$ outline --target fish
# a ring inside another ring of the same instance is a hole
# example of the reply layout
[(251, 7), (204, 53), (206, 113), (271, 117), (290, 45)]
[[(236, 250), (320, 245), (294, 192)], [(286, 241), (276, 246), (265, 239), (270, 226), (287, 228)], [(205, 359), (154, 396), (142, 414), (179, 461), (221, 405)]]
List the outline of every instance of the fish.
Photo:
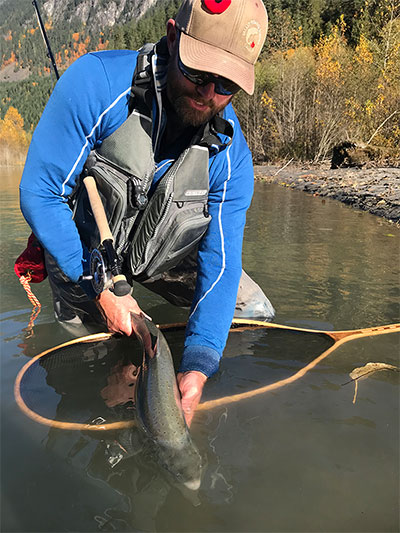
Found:
[(135, 393), (135, 402), (137, 423), (151, 442), (156, 461), (179, 483), (185, 485), (188, 489), (196, 490), (200, 487), (201, 481), (202, 462), (200, 453), (192, 439), (184, 417), (180, 399), (171, 352), (167, 342), (163, 334), (151, 321), (144, 317), (133, 317), (133, 328), (143, 347), (143, 361), (138, 376)]

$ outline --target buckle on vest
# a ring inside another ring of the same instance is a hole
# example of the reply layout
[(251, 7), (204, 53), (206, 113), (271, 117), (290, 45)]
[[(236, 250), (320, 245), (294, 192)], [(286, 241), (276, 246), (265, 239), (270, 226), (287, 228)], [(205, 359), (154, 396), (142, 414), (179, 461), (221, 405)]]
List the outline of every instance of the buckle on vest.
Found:
[(127, 217), (134, 215), (136, 210), (142, 211), (145, 209), (148, 203), (148, 198), (145, 191), (141, 186), (136, 184), (131, 178), (127, 182)]

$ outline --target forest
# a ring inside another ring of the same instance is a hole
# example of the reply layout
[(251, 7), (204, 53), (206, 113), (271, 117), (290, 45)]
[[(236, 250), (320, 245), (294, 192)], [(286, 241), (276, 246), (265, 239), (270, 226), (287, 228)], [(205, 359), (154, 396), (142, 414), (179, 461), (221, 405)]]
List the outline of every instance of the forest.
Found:
[[(343, 141), (371, 144), (398, 155), (400, 143), (400, 0), (327, 0), (270, 0), (265, 3), (269, 16), (268, 37), (256, 68), (256, 91), (251, 97), (242, 92), (235, 96), (233, 103), (255, 161), (302, 160), (321, 161), (330, 156), (333, 145)], [(21, 81), (4, 81), (0, 83), (0, 153), (4, 162), (17, 158), (26, 149), (55, 81), (38, 26), (22, 27), (16, 18), (11, 17), (7, 28), (2, 27), (1, 50), (1, 69), (13, 64), (13, 69), (29, 69), (29, 77)], [(154, 42), (164, 35), (166, 21), (175, 14), (180, 3), (176, 0), (160, 0), (139, 20), (96, 32), (76, 22), (53, 27), (51, 20), (46, 20), (46, 28), (60, 74), (79, 56), (89, 51), (103, 49), (136, 49), (146, 42)]]

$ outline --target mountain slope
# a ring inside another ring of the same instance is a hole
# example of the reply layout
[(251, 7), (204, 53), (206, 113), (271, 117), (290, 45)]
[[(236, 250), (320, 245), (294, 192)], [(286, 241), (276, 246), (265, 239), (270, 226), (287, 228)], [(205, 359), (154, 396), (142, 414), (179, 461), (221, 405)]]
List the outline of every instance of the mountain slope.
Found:
[[(38, 0), (38, 5), (44, 20), (50, 20), (55, 28), (66, 23), (77, 26), (84, 25), (90, 30), (100, 31), (101, 29), (123, 23), (140, 18), (147, 10), (155, 4), (157, 0), (46, 0), (45, 2)], [(0, 32), (4, 35), (10, 30), (32, 26), (36, 20), (34, 9), (30, 0), (3, 0), (0, 4)]]

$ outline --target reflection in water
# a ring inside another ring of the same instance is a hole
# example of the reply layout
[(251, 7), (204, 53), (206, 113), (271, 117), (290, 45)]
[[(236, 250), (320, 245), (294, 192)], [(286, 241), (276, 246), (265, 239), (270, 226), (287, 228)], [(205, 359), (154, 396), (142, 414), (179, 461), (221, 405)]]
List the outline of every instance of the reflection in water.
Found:
[[(26, 341), (23, 329), (28, 323), (31, 307), (13, 272), (13, 262), (24, 247), (30, 231), (18, 210), (18, 173), (2, 171), (0, 203), (2, 229), (1, 280), (3, 345), (1, 362), (2, 422), (2, 531), (167, 531), (270, 532), (301, 531), (306, 532), (399, 531), (399, 430), (398, 373), (378, 373), (360, 384), (356, 405), (352, 405), (354, 385), (343, 386), (354, 368), (375, 360), (399, 366), (399, 335), (387, 335), (350, 342), (293, 385), (245, 402), (197, 414), (191, 429), (194, 439), (207, 463), (199, 492), (181, 492), (145, 451), (143, 436), (136, 431), (138, 443), (117, 433), (96, 435), (74, 431), (49, 430), (27, 419), (14, 404), (12, 387), (16, 375), (28, 357), (67, 340), (66, 334), (54, 324), (51, 297), (46, 283), (32, 287), (44, 307), (35, 324), (34, 336)], [(277, 322), (328, 329), (351, 329), (399, 322), (399, 229), (382, 220), (327, 199), (323, 205), (319, 199), (277, 186), (257, 183), (246, 227), (243, 266), (265, 290), (277, 310)], [(119, 375), (121, 400), (128, 399), (125, 406), (107, 405), (103, 396), (113, 399), (109, 378), (114, 368), (117, 376), (131, 360), (121, 358), (126, 349), (121, 338), (114, 348), (88, 346), (88, 361), (74, 372), (68, 369), (55, 378), (57, 390), (46, 384), (46, 370), (40, 366), (36, 377), (45, 386), (29, 391), (43, 413), (56, 418), (59, 400), (69, 405), (59, 411), (67, 419), (90, 420), (100, 415), (113, 421), (122, 416), (118, 409), (131, 418), (133, 411), (128, 389)], [(231, 333), (219, 373), (206, 384), (204, 401), (248, 390), (287, 376), (307, 361), (306, 348), (313, 343), (309, 356), (323, 349), (318, 339), (294, 337), (289, 333), (276, 333), (258, 337), (252, 332)], [(172, 308), (152, 293), (135, 286), (136, 297), (156, 323), (185, 321), (186, 312)], [(112, 467), (108, 458), (121, 452), (115, 441), (138, 452), (124, 457)], [(168, 343), (178, 359), (182, 349), (182, 337), (168, 333)], [(90, 401), (83, 406), (61, 397), (73, 390), (75, 381), (77, 395)]]
[(139, 367), (131, 363), (123, 365), (121, 360), (112, 370), (111, 374), (107, 377), (107, 384), (101, 391), (101, 395), (108, 407), (114, 407), (118, 405), (132, 405), (127, 408), (134, 408), (134, 397)]
[[(87, 342), (63, 347), (44, 356), (30, 366), (21, 384), (21, 393), (28, 407), (45, 417), (67, 422), (96, 423), (100, 424), (137, 417), (137, 402), (142, 366), (142, 345), (135, 339), (111, 337), (105, 341)], [(185, 490), (184, 485), (174, 483), (158, 465), (160, 454), (154, 451), (154, 445), (139, 425), (135, 428), (103, 433), (81, 432), (67, 432), (51, 428), (46, 443), (46, 449), (64, 457), (71, 466), (87, 473), (91, 478), (105, 482), (111, 488), (126, 496), (121, 505), (108, 509), (96, 517), (99, 527), (106, 530), (111, 526), (123, 531), (134, 525), (147, 531), (155, 531), (157, 516), (171, 490), (179, 489), (183, 497), (189, 499), (194, 506), (200, 503), (195, 493)], [(221, 372), (233, 393), (236, 390), (251, 389), (266, 381), (290, 375), (306, 364), (332, 342), (323, 336), (305, 333), (258, 329), (232, 333), (229, 356), (223, 360)], [(204, 480), (210, 500), (227, 505), (234, 501), (235, 488), (220, 457), (221, 433), (229, 420), (226, 408), (217, 418), (217, 422), (208, 434), (209, 464)], [(148, 371), (160, 345), (160, 339), (151, 335), (146, 343), (149, 356), (145, 361)], [(175, 352), (181, 352), (183, 333), (169, 332), (168, 337), (169, 343)], [(253, 366), (259, 367), (258, 378), (254, 379)], [(181, 459), (188, 456), (189, 451), (181, 448)], [(172, 460), (180, 462), (173, 454)]]
[[(111, 434), (107, 432), (99, 441), (87, 467), (92, 476), (104, 480), (110, 477), (109, 469), (115, 469), (120, 463), (119, 476), (124, 474), (128, 459), (135, 459), (129, 463), (129, 477), (136, 469), (141, 480), (139, 463), (153, 463), (151, 484), (144, 484), (149, 489), (138, 493), (147, 498), (155, 492), (159, 497), (153, 504), (154, 514), (164, 501), (159, 495), (168, 493), (170, 489), (160, 490), (160, 483), (167, 488), (177, 483), (180, 490), (188, 489), (195, 491), (200, 487), (201, 457), (191, 438), (185, 423), (178, 395), (175, 374), (168, 346), (160, 330), (147, 320), (134, 318), (134, 327), (140, 343), (134, 339), (123, 338), (121, 348), (117, 339), (112, 337), (101, 341), (86, 341), (67, 345), (45, 354), (28, 367), (22, 377), (20, 389), (23, 400), (30, 410), (49, 419), (50, 397), (57, 398), (53, 409), (58, 423), (109, 424), (114, 416), (119, 420), (131, 420), (134, 415), (136, 427)], [(87, 439), (80, 439), (66, 452), (69, 460), (78, 456), (91, 442)], [(48, 448), (55, 449), (54, 437), (60, 434), (54, 429), (49, 433)], [(100, 468), (92, 468), (94, 455), (101, 461)], [(50, 394), (40, 381), (44, 381), (56, 394)], [(154, 463), (162, 467), (162, 472), (154, 468)], [(132, 351), (135, 345), (139, 348), (133, 356)], [(43, 405), (43, 396), (47, 397)]]
[(213, 436), (209, 438), (209, 445), (213, 453), (216, 460), (217, 466), (210, 474), (211, 481), (210, 488), (215, 499), (217, 494), (222, 496), (224, 503), (231, 503), (234, 496), (232, 491), (233, 487), (226, 479), (224, 475), (215, 445), (215, 442), (218, 437), (219, 431), (222, 425), (226, 423), (228, 414), (227, 408), (220, 415), (216, 429)]
[(322, 201), (295, 190), (282, 191), (281, 187), (259, 183), (247, 220), (244, 247), (244, 264), (246, 269), (264, 289), (277, 310), (276, 323), (302, 320), (330, 322), (335, 330), (359, 328), (400, 321), (399, 261), (400, 249), (399, 229), (384, 220), (370, 214), (356, 211), (345, 205), (332, 200)]
[[(136, 412), (135, 402), (140, 394), (137, 389), (139, 376), (142, 370), (142, 353), (141, 344), (133, 339), (113, 338), (106, 341), (69, 346), (45, 356), (32, 366), (21, 388), (26, 403), (37, 411), (48, 416), (50, 410), (49, 395), (43, 405), (43, 376), (40, 370), (46, 369), (45, 383), (57, 392), (57, 406), (52, 405), (57, 420), (100, 423), (132, 418)], [(54, 428), (50, 429), (46, 442), (46, 449), (66, 458), (70, 466), (84, 471), (93, 479), (104, 482), (112, 489), (125, 496), (120, 505), (105, 510), (103, 514), (95, 517), (101, 531), (115, 530), (128, 531), (133, 527), (145, 531), (155, 531), (155, 520), (158, 512), (173, 487), (178, 487), (183, 496), (197, 504), (196, 496), (170, 477), (157, 464), (160, 453), (154, 454), (155, 445), (139, 425), (131, 429), (97, 434), (90, 432), (67, 432)], [(158, 343), (154, 337), (148, 337), (147, 350), (157, 350)]]

